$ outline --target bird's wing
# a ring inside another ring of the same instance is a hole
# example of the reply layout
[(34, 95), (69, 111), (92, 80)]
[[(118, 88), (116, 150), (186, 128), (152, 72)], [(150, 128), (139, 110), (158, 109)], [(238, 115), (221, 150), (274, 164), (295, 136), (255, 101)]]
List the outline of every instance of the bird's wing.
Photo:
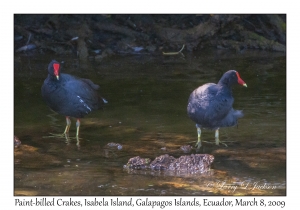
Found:
[(91, 80), (82, 78), (81, 81), (85, 82), (87, 84), (93, 88), (93, 89), (98, 90), (99, 89), (99, 85), (93, 83)]
[(76, 79), (68, 80), (64, 83), (64, 88), (67, 93), (66, 97), (70, 98), (70, 100), (75, 102), (75, 101), (79, 102), (85, 106), (90, 108), (90, 110), (93, 110), (98, 108), (98, 99), (99, 97), (96, 89), (88, 82), (87, 83), (87, 79), (84, 80), (77, 78)]
[(210, 109), (211, 109), (210, 105), (211, 101), (215, 96), (217, 92), (216, 84), (210, 83), (209, 83), (199, 87), (192, 92), (189, 99), (188, 106), (188, 113), (191, 118), (196, 122), (202, 124), (204, 124), (204, 122), (208, 122)]
[(211, 108), (207, 114), (207, 115), (211, 116), (208, 118), (212, 121), (217, 121), (221, 120), (226, 117), (229, 112), (231, 111), (234, 100), (234, 99), (231, 94), (231, 92), (223, 92), (223, 90), (219, 89), (216, 94), (211, 98), (210, 102), (210, 106)]

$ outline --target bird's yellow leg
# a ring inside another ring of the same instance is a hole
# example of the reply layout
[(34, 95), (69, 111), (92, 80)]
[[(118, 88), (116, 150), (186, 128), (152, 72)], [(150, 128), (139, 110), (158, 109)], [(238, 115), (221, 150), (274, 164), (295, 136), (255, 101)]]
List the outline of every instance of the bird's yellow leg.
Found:
[(66, 127), (64, 132), (63, 135), (67, 135), (69, 133), (70, 125), (71, 127), (71, 122), (70, 117), (67, 116), (66, 119)]
[(66, 116), (66, 122), (67, 124), (65, 130), (62, 134), (58, 134), (50, 133), (50, 136), (43, 136), (43, 138), (65, 138), (67, 143), (68, 142), (70, 141), (69, 132), (71, 125), (71, 121), (70, 117)]
[(76, 126), (77, 130), (76, 133), (76, 137), (79, 137), (80, 121), (80, 119), (77, 119)]
[(219, 137), (219, 129), (216, 129), (215, 132), (215, 141), (216, 145), (219, 145), (220, 142)]
[(219, 129), (216, 129), (215, 132), (215, 141), (216, 145), (219, 145), (220, 143), (226, 146), (227, 147), (228, 147), (227, 144), (222, 141), (219, 140)]
[(64, 133), (60, 134), (55, 134), (51, 133), (50, 132), (51, 136), (46, 136), (43, 138), (54, 137), (56, 138), (63, 137), (67, 139), (69, 139), (69, 130), (71, 125), (71, 121), (69, 116), (66, 116), (66, 127)]
[(195, 148), (196, 146), (198, 150), (201, 146), (201, 129), (197, 123), (196, 125), (198, 137), (198, 140), (195, 146)]
[(79, 148), (80, 146), (79, 135), (80, 123), (80, 119), (77, 119), (76, 126), (77, 130), (76, 128), (76, 134), (77, 144), (76, 144)]

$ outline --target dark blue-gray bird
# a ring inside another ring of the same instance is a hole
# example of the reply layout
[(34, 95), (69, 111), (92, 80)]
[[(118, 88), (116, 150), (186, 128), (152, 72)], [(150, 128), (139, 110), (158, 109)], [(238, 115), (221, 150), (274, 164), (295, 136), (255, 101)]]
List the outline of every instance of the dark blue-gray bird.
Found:
[(66, 122), (67, 124), (63, 135), (68, 135), (71, 124), (70, 116), (71, 117), (77, 118), (76, 126), (77, 128), (76, 134), (77, 140), (79, 135), (80, 122), (80, 118), (82, 118), (89, 113), (102, 107), (107, 101), (98, 94), (99, 86), (95, 84), (90, 80), (76, 77), (68, 74), (61, 73), (61, 64), (55, 60), (52, 60), (48, 66), (48, 75), (41, 89), (43, 99), (46, 103), (51, 109), (59, 114), (66, 116)]
[(215, 141), (218, 146), (219, 144), (219, 127), (228, 127), (237, 125), (238, 118), (244, 117), (242, 111), (238, 110), (234, 110), (232, 106), (234, 101), (232, 94), (232, 85), (239, 84), (245, 87), (247, 87), (246, 83), (242, 80), (238, 72), (234, 70), (230, 70), (223, 74), (223, 75), (217, 84), (212, 83), (208, 83), (201, 86), (194, 90), (190, 95), (188, 102), (187, 111), (188, 115), (196, 124), (197, 131), (198, 135), (198, 140), (195, 146), (199, 149), (201, 146), (201, 128), (205, 128), (215, 130)]

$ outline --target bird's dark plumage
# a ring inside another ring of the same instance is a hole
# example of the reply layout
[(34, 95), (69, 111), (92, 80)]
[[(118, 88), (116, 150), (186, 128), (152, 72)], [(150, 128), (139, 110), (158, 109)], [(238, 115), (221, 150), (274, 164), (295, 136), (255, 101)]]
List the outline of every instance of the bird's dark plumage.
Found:
[[(232, 93), (231, 87), (235, 84), (240, 84), (246, 87), (246, 84), (240, 77), (238, 72), (234, 70), (230, 70), (223, 74), (223, 75), (217, 84), (212, 83), (208, 83), (201, 86), (194, 90), (190, 95), (188, 102), (187, 111), (188, 115), (196, 124), (197, 128), (205, 128), (217, 130), (221, 127), (227, 127), (236, 125), (238, 118), (244, 117), (242, 111), (238, 110), (234, 110), (232, 107), (234, 100)], [(200, 141), (200, 134), (198, 129), (198, 141)]]
[(59, 62), (52, 60), (48, 66), (48, 75), (44, 82), (41, 90), (43, 98), (49, 107), (56, 112), (67, 117), (74, 117), (78, 119), (83, 117), (91, 112), (100, 108), (107, 102), (105, 99), (98, 95), (99, 86), (93, 83), (91, 80), (79, 78), (68, 74), (61, 73), (61, 66)]

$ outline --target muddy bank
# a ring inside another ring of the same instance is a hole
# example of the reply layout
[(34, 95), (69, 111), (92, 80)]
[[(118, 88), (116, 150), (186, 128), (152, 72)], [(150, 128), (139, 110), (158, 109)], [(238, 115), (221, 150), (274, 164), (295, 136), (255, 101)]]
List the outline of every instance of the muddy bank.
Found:
[(78, 58), (82, 61), (93, 60), (100, 62), (103, 58), (116, 54), (162, 54), (162, 52), (175, 52), (180, 50), (184, 46), (183, 51), (199, 51), (204, 48), (213, 48), (233, 50), (240, 52), (249, 49), (254, 49), (285, 52), (286, 48), (286, 15), (208, 15), (210, 14), (200, 15), (191, 14), (185, 15), (82, 15), (26, 15), (18, 14), (14, 16), (14, 33), (15, 53), (36, 54), (43, 54), (49, 52), (58, 54), (71, 55)]

